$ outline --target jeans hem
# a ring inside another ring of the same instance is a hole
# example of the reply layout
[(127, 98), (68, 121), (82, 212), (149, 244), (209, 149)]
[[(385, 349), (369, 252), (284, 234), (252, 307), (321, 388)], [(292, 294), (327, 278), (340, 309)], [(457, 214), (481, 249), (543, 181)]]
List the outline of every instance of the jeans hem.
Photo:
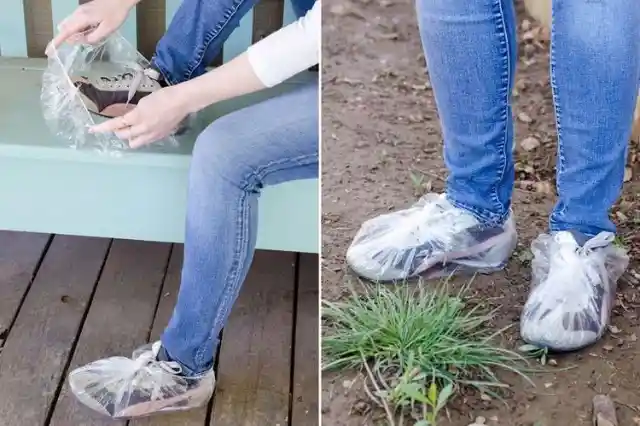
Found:
[(481, 208), (478, 208), (456, 200), (449, 194), (445, 194), (447, 201), (455, 207), (464, 210), (473, 216), (483, 224), (492, 227), (500, 227), (505, 224), (511, 213), (510, 208), (503, 214), (497, 214)]
[(171, 78), (171, 75), (162, 64), (158, 63), (157, 58), (156, 56), (153, 56), (151, 60), (151, 66), (159, 72), (164, 80), (168, 85), (173, 85), (177, 84), (175, 79)]

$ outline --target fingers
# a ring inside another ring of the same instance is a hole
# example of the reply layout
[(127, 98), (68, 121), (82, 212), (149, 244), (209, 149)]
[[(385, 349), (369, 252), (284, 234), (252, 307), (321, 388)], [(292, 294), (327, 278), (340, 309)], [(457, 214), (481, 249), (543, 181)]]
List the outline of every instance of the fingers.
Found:
[(107, 25), (105, 25), (104, 21), (99, 24), (97, 28), (86, 35), (86, 40), (88, 44), (94, 44), (98, 43), (102, 41), (114, 31)]
[(138, 123), (138, 115), (135, 109), (134, 110), (124, 115), (104, 122), (91, 127), (90, 127), (89, 131), (92, 133), (97, 133), (114, 132), (121, 131), (131, 126), (136, 126)]
[(144, 135), (130, 140), (129, 141), (129, 147), (132, 148), (139, 148), (143, 146), (147, 145), (160, 139), (162, 139), (153, 134), (148, 133)]
[(92, 24), (89, 18), (83, 13), (77, 11), (60, 23), (58, 27), (59, 32), (53, 39), (51, 43), (56, 49), (63, 43), (72, 37), (87, 30)]
[(132, 126), (124, 129), (115, 131), (117, 137), (123, 140), (132, 140), (141, 136), (148, 132), (147, 126), (138, 124), (138, 125)]

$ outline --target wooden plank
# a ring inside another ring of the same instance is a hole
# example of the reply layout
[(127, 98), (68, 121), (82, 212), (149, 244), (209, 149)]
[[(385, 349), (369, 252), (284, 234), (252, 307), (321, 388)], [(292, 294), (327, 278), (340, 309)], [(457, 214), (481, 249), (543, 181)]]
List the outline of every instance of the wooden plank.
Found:
[(26, 27), (27, 35), (27, 48), (29, 57), (45, 57), (45, 50), (47, 45), (52, 38), (53, 34), (51, 0), (24, 0), (25, 8)]
[[(166, 244), (134, 241), (116, 240), (112, 246), (71, 362), (71, 369), (84, 365), (95, 360), (113, 356), (130, 356), (135, 348), (145, 343), (153, 320), (155, 309), (168, 260), (170, 245)], [(81, 405), (69, 391), (66, 380), (51, 420), (50, 426), (74, 426), (125, 425), (124, 421), (117, 422), (93, 412)]]
[(262, 39), (281, 28), (283, 21), (284, 5), (283, 0), (262, 0), (254, 6), (253, 38), (252, 41), (254, 43)]
[(46, 234), (34, 234), (0, 231), (0, 342), (0, 347), (5, 335), (12, 323), (28, 288), (48, 244), (50, 236)]
[(298, 279), (296, 319), (296, 330), (294, 342), (294, 365), (291, 425), (317, 426), (319, 422), (319, 269), (319, 255), (301, 254), (298, 263)]
[[(163, 286), (150, 337), (150, 341), (155, 341), (159, 339), (171, 316), (176, 302), (180, 284), (181, 270), (183, 258), (183, 245), (175, 245), (173, 248), (171, 258)], [(206, 422), (207, 412), (209, 407), (206, 406), (201, 408), (187, 411), (183, 413), (177, 413), (135, 420), (130, 422), (128, 426), (204, 426)]]
[(234, 30), (226, 41), (223, 46), (223, 61), (228, 62), (245, 51), (252, 43), (253, 21), (254, 8), (252, 8), (240, 21), (239, 26)]
[(109, 246), (109, 240), (61, 236), (56, 235), (33, 283), (3, 350), (0, 360), (0, 417), (4, 426), (43, 425), (60, 383), (64, 369), (74, 343)]
[(247, 279), (224, 330), (219, 360), (218, 383), (210, 426), (242, 426), (288, 425), (290, 386), (290, 373), (295, 275), (295, 253), (258, 250)]
[(155, 52), (157, 43), (165, 32), (166, 25), (165, 22), (165, 2), (162, 0), (147, 0), (140, 2), (137, 6), (138, 45), (139, 51), (149, 60)]
[(24, 11), (24, 5), (23, 0), (3, 0), (2, 5), (2, 13), (0, 13), (0, 56), (10, 56), (27, 57), (27, 36)]

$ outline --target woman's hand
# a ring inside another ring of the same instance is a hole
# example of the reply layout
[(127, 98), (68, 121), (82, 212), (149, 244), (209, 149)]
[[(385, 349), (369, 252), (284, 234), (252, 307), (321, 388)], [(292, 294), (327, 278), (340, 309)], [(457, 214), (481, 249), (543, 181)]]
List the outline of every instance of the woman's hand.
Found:
[(66, 41), (77, 43), (95, 44), (103, 40), (119, 28), (125, 20), (130, 10), (137, 4), (139, 0), (94, 0), (80, 6), (69, 16), (62, 21), (58, 26), (59, 34), (52, 40), (51, 44), (56, 48)]
[(163, 88), (141, 99), (135, 109), (124, 115), (94, 126), (90, 128), (90, 132), (95, 133), (114, 132), (117, 137), (124, 140), (128, 140), (130, 148), (138, 148), (165, 138), (175, 131), (189, 112), (185, 95), (180, 84)]

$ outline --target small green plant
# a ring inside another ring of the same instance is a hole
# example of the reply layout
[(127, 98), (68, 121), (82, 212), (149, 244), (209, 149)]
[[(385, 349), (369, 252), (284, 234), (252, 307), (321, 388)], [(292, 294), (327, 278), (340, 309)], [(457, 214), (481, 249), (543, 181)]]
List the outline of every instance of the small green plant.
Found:
[(470, 305), (465, 300), (466, 285), (457, 294), (448, 294), (446, 282), (442, 285), (434, 285), (427, 288), (421, 283), (414, 287), (407, 285), (398, 287), (378, 285), (364, 285), (359, 293), (352, 288), (351, 296), (340, 302), (323, 301), (323, 370), (354, 369), (367, 372), (365, 387), (372, 400), (384, 408), (391, 425), (398, 411), (402, 413), (419, 406), (423, 410), (417, 421), (420, 426), (433, 426), (439, 412), (458, 388), (472, 386), (491, 396), (500, 397), (496, 390), (507, 386), (496, 376), (496, 370), (507, 370), (518, 374), (530, 381), (524, 373), (526, 358), (516, 352), (501, 348), (495, 339), (503, 330), (490, 331), (489, 324), (496, 312), (482, 312), (480, 305)]
[(528, 355), (527, 356), (537, 359), (542, 365), (546, 365), (548, 358), (548, 348), (539, 347), (535, 345), (530, 344), (526, 344), (519, 347), (517, 350)]
[(454, 388), (452, 383), (447, 383), (441, 389), (435, 381), (428, 382), (426, 373), (412, 372), (407, 378), (406, 374), (401, 381), (393, 390), (391, 398), (395, 399), (395, 403), (400, 406), (413, 406), (417, 403), (421, 405), (421, 413), (415, 426), (436, 426), (439, 413), (445, 406), (453, 394)]

